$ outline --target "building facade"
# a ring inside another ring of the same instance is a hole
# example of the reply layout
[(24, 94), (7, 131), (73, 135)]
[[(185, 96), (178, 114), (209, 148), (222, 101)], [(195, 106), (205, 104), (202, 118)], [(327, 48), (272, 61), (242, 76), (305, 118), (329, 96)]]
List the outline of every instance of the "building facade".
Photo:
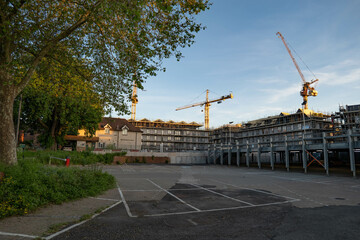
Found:
[[(130, 123), (125, 119), (121, 118), (112, 118), (104, 117), (99, 124), (99, 128), (96, 132), (94, 137), (98, 139), (98, 142), (93, 143), (93, 147), (100, 149), (110, 149), (133, 150), (141, 150), (142, 142), (141, 143), (142, 131)], [(79, 133), (79, 137), (85, 136), (85, 131), (80, 129)]]
[(129, 120), (130, 124), (131, 123), (142, 130), (142, 149), (148, 151), (207, 151), (209, 142), (210, 131), (197, 129), (203, 125), (194, 122), (188, 123), (184, 122), (164, 121), (159, 119), (154, 121), (151, 121), (147, 119), (142, 119), (140, 120)]
[(358, 128), (359, 130), (360, 126), (360, 104), (356, 105), (346, 105), (345, 107), (341, 106), (339, 108), (339, 112), (336, 112), (335, 114), (335, 118), (340, 119), (341, 124), (341, 128), (346, 131), (349, 129)]
[(256, 120), (250, 121), (240, 126), (226, 125), (214, 130), (212, 134), (212, 142), (215, 144), (235, 144), (236, 142), (240, 144), (255, 144), (259, 142), (266, 143), (271, 141), (276, 145), (277, 142), (283, 144), (286, 137), (288, 140), (301, 139), (304, 133), (305, 138), (319, 138), (322, 136), (322, 132), (329, 132), (333, 131), (334, 127), (332, 122), (330, 116), (323, 114), (310, 111), (304, 114), (300, 108), (296, 113), (291, 114), (283, 112), (276, 116), (272, 116)]

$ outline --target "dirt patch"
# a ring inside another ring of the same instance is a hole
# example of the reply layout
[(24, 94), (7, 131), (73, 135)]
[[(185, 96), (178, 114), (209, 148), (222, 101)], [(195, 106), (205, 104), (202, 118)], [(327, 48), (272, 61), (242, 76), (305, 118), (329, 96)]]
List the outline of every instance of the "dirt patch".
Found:
[(144, 157), (126, 156), (116, 156), (115, 155), (113, 164), (135, 163), (143, 163), (158, 164), (160, 163), (165, 164), (170, 163), (170, 158), (168, 157), (154, 157), (156, 156), (148, 157)]

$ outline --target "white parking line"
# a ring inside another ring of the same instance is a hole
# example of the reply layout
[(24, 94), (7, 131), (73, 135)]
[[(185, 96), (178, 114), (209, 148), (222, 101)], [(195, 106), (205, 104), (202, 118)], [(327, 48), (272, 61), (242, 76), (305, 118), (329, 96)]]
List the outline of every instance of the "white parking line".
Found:
[(209, 189), (204, 188), (200, 186), (193, 184), (189, 184), (191, 185), (199, 188), (206, 191), (210, 192), (214, 194), (219, 195), (225, 198), (231, 199), (231, 200), (243, 203), (251, 206), (255, 206), (254, 204), (244, 201), (234, 198), (228, 196)]
[(276, 194), (267, 192), (265, 191), (243, 187), (242, 187), (235, 185), (231, 184), (216, 180), (212, 179), (209, 179), (212, 181), (224, 184), (230, 186), (235, 187), (241, 189), (253, 191), (258, 192), (265, 194), (271, 195), (275, 196), (289, 199), (297, 201), (300, 199), (298, 199), (286, 196)]
[(105, 212), (121, 203), (121, 201), (118, 202), (114, 203), (114, 204), (100, 212), (101, 213), (94, 214), (91, 218), (80, 222), (76, 224), (70, 226), (64, 229), (49, 236), (42, 239), (48, 240), (53, 238), (57, 236), (74, 228), (81, 225), (94, 218)]
[[(158, 190), (147, 190), (142, 189), (138, 190), (122, 190), (122, 192), (161, 192), (164, 191), (160, 189)], [(189, 191), (198, 190), (198, 188), (183, 188), (185, 189), (180, 188), (178, 189), (169, 189), (169, 191)], [(217, 189), (215, 188), (206, 188), (209, 189)]]
[(103, 198), (95, 197), (91, 197), (89, 198), (100, 200), (110, 201), (114, 201), (117, 202), (122, 200), (116, 199)]
[(184, 204), (197, 211), (201, 211), (201, 210), (187, 203), (183, 200), (179, 198), (175, 195), (163, 188), (149, 179), (146, 180), (153, 184), (157, 187), (164, 191), (168, 194), (172, 196)]
[(33, 238), (38, 238), (38, 236), (29, 235), (23, 234), (12, 233), (4, 232), (0, 232), (0, 235), (8, 236), (21, 237), (30, 238), (35, 239)]
[(123, 203), (124, 203), (125, 208), (129, 217), (136, 217), (138, 216), (132, 215), (132, 214), (128, 205), (119, 186), (117, 183), (117, 187)]
[(222, 211), (233, 210), (247, 208), (261, 207), (274, 205), (278, 205), (299, 201), (299, 199), (293, 199), (295, 200), (290, 200), (282, 202), (267, 203), (263, 204), (252, 205), (233, 207), (226, 208), (212, 209), (197, 211), (192, 211), (180, 212), (170, 213), (156, 214), (144, 215), (144, 217), (156, 217), (163, 216), (180, 215), (198, 213), (211, 212)]

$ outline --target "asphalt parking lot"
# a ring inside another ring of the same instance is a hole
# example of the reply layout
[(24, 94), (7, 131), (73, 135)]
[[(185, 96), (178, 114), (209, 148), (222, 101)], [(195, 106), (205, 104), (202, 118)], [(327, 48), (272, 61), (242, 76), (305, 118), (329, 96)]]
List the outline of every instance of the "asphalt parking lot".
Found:
[(220, 166), (184, 166), (162, 165), (123, 165), (121, 166), (108, 166), (103, 168), (116, 177), (121, 203), (117, 205), (93, 219), (68, 231), (62, 233), (51, 239), (238, 239), (360, 239), (360, 180), (347, 177), (331, 177), (298, 173)]

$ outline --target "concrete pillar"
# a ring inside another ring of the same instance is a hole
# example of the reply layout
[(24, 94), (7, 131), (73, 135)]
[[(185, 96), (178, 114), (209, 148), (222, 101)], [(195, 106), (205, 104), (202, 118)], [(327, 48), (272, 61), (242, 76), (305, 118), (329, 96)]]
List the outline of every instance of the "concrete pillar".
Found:
[(306, 149), (306, 145), (304, 137), (305, 137), (303, 133), (302, 144), (302, 155), (303, 165), (304, 173), (307, 173), (307, 156)]
[(217, 148), (216, 144), (214, 144), (214, 148), (213, 149), (214, 153), (213, 157), (214, 156), (213, 162), (214, 166), (216, 164), (217, 152)]
[(223, 159), (224, 161), (223, 156), (223, 145), (221, 142), (220, 147), (220, 164), (223, 165)]
[(258, 167), (261, 168), (261, 152), (260, 139), (258, 139), (257, 148), (257, 157)]
[(274, 158), (273, 145), (272, 138), (270, 138), (270, 161), (272, 170), (274, 170)]
[(285, 163), (287, 171), (289, 171), (289, 151), (287, 137), (285, 134)]
[(231, 155), (232, 151), (232, 147), (230, 141), (228, 144), (228, 165), (231, 165), (231, 157), (232, 153)]
[(210, 164), (211, 160), (211, 158), (212, 154), (210, 153), (212, 153), (211, 150), (211, 145), (208, 145), (208, 152), (206, 160), (206, 164)]
[(348, 131), (348, 142), (349, 150), (350, 162), (351, 170), (353, 173), (353, 177), (356, 177), (356, 172), (355, 157), (354, 148), (351, 133), (352, 135), (352, 131), (350, 128)]
[(322, 133), (323, 141), (323, 149), (324, 161), (324, 165), (326, 172), (327, 175), (329, 175), (329, 165), (328, 150), (326, 138), (326, 133), (324, 132)]
[(247, 139), (246, 152), (246, 166), (249, 167), (250, 158), (249, 154), (250, 154), (249, 142)]
[(236, 143), (236, 151), (237, 149), (236, 156), (237, 166), (240, 166), (240, 153), (239, 144), (237, 140)]

